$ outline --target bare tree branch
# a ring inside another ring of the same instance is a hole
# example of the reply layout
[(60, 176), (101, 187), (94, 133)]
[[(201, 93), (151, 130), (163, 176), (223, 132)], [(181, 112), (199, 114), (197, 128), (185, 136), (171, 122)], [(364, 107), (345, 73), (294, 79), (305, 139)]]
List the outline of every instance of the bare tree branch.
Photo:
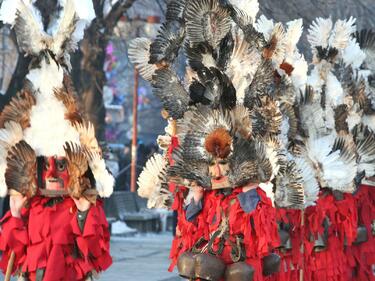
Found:
[(136, 0), (124, 0), (120, 1), (120, 0), (119, 1), (115, 3), (112, 7), (111, 11), (108, 14), (104, 20), (105, 33), (110, 36), (113, 32), (113, 30), (117, 23), (123, 15), (133, 4)]
[(166, 12), (160, 0), (156, 0), (156, 4), (157, 3), (159, 7), (161, 12), (163, 13), (161, 14), (165, 15)]

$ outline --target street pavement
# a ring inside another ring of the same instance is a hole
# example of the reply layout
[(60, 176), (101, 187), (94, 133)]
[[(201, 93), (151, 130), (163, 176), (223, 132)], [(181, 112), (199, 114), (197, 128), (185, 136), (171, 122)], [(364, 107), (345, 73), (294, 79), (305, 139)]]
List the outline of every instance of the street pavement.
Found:
[(113, 258), (113, 264), (107, 271), (101, 274), (100, 281), (128, 280), (143, 281), (181, 281), (176, 271), (171, 273), (167, 271), (170, 261), (168, 258), (172, 240), (172, 234), (169, 232), (159, 234), (138, 234), (133, 237), (111, 237), (111, 254)]

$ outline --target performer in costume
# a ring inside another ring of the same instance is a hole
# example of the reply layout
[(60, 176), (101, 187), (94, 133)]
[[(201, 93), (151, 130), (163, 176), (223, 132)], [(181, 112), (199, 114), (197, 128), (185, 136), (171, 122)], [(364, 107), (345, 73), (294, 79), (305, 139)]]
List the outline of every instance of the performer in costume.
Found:
[[(361, 122), (369, 126), (369, 118), (362, 118), (365, 104), (371, 104), (371, 93), (367, 90), (366, 71), (360, 68), (365, 55), (351, 34), (355, 31), (354, 19), (339, 20), (334, 24), (331, 19), (316, 19), (308, 33), (314, 55), (312, 72), (307, 76), (308, 65), (296, 46), (302, 31), (302, 20), (288, 22), (286, 27), (262, 16), (256, 21), (258, 6), (257, 1), (196, 1), (175, 0), (169, 3), (166, 20), (154, 42), (141, 37), (131, 42), (129, 52), (130, 58), (146, 80), (152, 84), (156, 96), (160, 98), (171, 124), (166, 135), (159, 138), (162, 148), (166, 148), (166, 153), (152, 158), (139, 179), (139, 194), (148, 198), (151, 205), (160, 207), (165, 203), (179, 212), (178, 231), (171, 249), (172, 267), (179, 261), (180, 274), (186, 277), (213, 280), (232, 280), (223, 274), (224, 263), (231, 264), (238, 250), (231, 251), (237, 234), (243, 234), (243, 241), (252, 238), (261, 239), (268, 236), (260, 230), (276, 229), (275, 219), (279, 220), (279, 232), (282, 239), (278, 245), (268, 245), (268, 251), (252, 248), (252, 242), (244, 243), (245, 259), (252, 268), (242, 267), (244, 281), (255, 268), (254, 280), (353, 280), (358, 266), (346, 252), (359, 237), (358, 212), (353, 193), (363, 177), (363, 167), (374, 167), (373, 132), (362, 139), (365, 129)], [(266, 181), (272, 181), (274, 187), (267, 190), (266, 195), (275, 199), (276, 213), (269, 228), (262, 225), (249, 224), (255, 235), (243, 231), (249, 226), (248, 219), (269, 206), (259, 189), (243, 190), (247, 185), (263, 186)], [(259, 260), (273, 251), (275, 246), (281, 258), (280, 272), (267, 277), (263, 276)], [(185, 79), (181, 82), (173, 68), (181, 45), (184, 49), (188, 63)], [(205, 261), (199, 253), (210, 253), (216, 268), (205, 271)], [(252, 151), (251, 146), (255, 142), (266, 148), (264, 153)], [(269, 160), (271, 173), (265, 173), (260, 166)], [(246, 207), (258, 201), (261, 197), (255, 210)], [(201, 270), (212, 275), (200, 276)], [(236, 213), (243, 214), (238, 222)], [(246, 180), (237, 182), (243, 176)]]
[[(163, 148), (170, 146), (165, 155), (157, 155), (152, 158), (139, 178), (139, 194), (150, 198), (149, 203), (157, 201), (153, 206), (160, 206), (174, 196), (173, 207), (179, 212), (178, 231), (171, 250), (172, 267), (178, 262), (181, 275), (190, 278), (198, 278), (210, 280), (265, 280), (265, 276), (278, 270), (278, 256), (272, 254), (274, 248), (279, 244), (275, 212), (270, 197), (272, 184), (264, 184), (274, 178), (285, 161), (279, 138), (281, 132), (282, 112), (288, 113), (287, 101), (282, 101), (282, 110), (277, 97), (280, 87), (291, 87), (291, 83), (285, 79), (277, 84), (273, 65), (281, 65), (279, 39), (284, 33), (280, 24), (276, 25), (267, 38), (253, 28), (253, 11), (249, 14), (228, 3), (224, 5), (214, 1), (171, 1), (167, 10), (167, 19), (154, 43), (142, 38), (136, 39), (131, 43), (129, 54), (145, 79), (152, 83), (155, 93), (162, 101), (173, 130), (167, 130), (168, 135), (159, 138)], [(185, 84), (179, 81), (171, 66), (186, 33), (185, 49), (189, 64)], [(289, 192), (294, 203), (304, 199), (299, 188)], [(212, 26), (201, 26), (200, 21), (216, 18)], [(195, 193), (196, 200), (190, 201), (186, 195), (189, 191), (191, 195)], [(268, 186), (267, 193), (258, 186)], [(240, 26), (232, 28), (232, 20)], [(214, 263), (215, 269), (209, 266), (210, 261)]]
[[(76, 30), (77, 25), (83, 26), (92, 20), (84, 17), (93, 12), (92, 2), (86, 0), (83, 5), (89, 12), (80, 10), (82, 4), (72, 0), (68, 0), (61, 3), (63, 7), (58, 23), (49, 32), (45, 31), (37, 10), (32, 3), (21, 1), (3, 1), (1, 13), (5, 22), (13, 24), (20, 49), (33, 58), (24, 88), (11, 101), (4, 109), (0, 116), (0, 154), (1, 158), (0, 175), (0, 189), (2, 195), (10, 194), (10, 211), (1, 219), (0, 248), (2, 252), (2, 259), (0, 265), (3, 271), (9, 270), (21, 280), (55, 281), (60, 280), (90, 280), (100, 272), (108, 268), (112, 262), (109, 252), (109, 231), (101, 200), (96, 196), (107, 197), (112, 193), (114, 180), (105, 167), (105, 163), (96, 139), (93, 126), (79, 110), (79, 106), (69, 78), (69, 53), (75, 49), (83, 30)], [(15, 13), (12, 19), (11, 10)]]

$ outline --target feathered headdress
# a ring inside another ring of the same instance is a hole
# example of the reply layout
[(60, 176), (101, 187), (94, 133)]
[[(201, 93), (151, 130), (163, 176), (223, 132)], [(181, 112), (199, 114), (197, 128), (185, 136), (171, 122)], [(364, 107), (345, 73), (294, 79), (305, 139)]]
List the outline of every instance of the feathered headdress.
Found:
[[(67, 158), (69, 174), (71, 178), (69, 185), (71, 195), (77, 197), (85, 193), (86, 189), (96, 188), (100, 196), (109, 196), (112, 192), (114, 180), (107, 170), (97, 142), (92, 124), (86, 120), (79, 108), (78, 102), (70, 81), (68, 72), (70, 68), (69, 53), (75, 49), (79, 40), (83, 37), (83, 28), (92, 20), (95, 15), (91, 1), (65, 0), (60, 3), (63, 7), (60, 17), (56, 24), (44, 29), (39, 12), (31, 2), (24, 0), (18, 0), (14, 1), (6, 0), (1, 7), (0, 14), (3, 21), (12, 25), (16, 33), (18, 44), (25, 54), (32, 57), (33, 63), (26, 78), (27, 82), (23, 90), (14, 97), (4, 109), (0, 116), (0, 155), (1, 159), (0, 172), (0, 190), (2, 196), (6, 195), (8, 189), (14, 189), (29, 196), (36, 194), (35, 181), (37, 176), (36, 169), (36, 157), (62, 156)], [(95, 187), (86, 179), (88, 169), (92, 173), (95, 179)]]
[[(155, 95), (159, 97), (170, 119), (177, 123), (176, 135), (167, 134), (159, 139), (167, 139), (169, 145), (174, 136), (178, 141), (178, 147), (173, 149), (167, 173), (170, 182), (184, 185), (195, 184), (209, 188), (211, 183), (207, 168), (212, 157), (227, 158), (229, 166), (229, 180), (232, 186), (240, 186), (252, 181), (257, 182), (274, 180), (276, 205), (284, 207), (304, 208), (315, 204), (320, 188), (327, 188), (351, 193), (355, 188), (355, 178), (363, 169), (368, 174), (372, 173), (370, 166), (373, 161), (372, 132), (361, 139), (353, 138), (354, 130), (361, 123), (371, 123), (369, 115), (375, 102), (369, 89), (371, 75), (364, 70), (364, 61), (371, 66), (375, 40), (368, 34), (354, 37), (355, 19), (337, 20), (317, 18), (308, 31), (308, 40), (311, 45), (314, 58), (312, 72), (307, 76), (308, 65), (296, 46), (302, 34), (302, 20), (294, 20), (285, 25), (261, 16), (257, 19), (258, 1), (247, 3), (243, 1), (195, 0), (189, 1), (173, 0), (168, 3), (167, 14), (176, 14), (175, 19), (168, 17), (154, 43), (147, 39), (136, 39), (131, 42), (129, 52), (130, 58), (146, 80), (150, 81)], [(172, 66), (180, 45), (187, 57), (186, 77), (178, 77)]]

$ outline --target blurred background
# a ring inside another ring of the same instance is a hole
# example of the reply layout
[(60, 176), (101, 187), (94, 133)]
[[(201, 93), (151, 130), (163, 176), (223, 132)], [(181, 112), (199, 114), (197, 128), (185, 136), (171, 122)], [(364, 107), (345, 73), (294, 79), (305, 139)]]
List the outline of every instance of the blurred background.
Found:
[[(103, 275), (103, 280), (114, 280), (126, 272), (126, 276), (140, 280), (179, 280), (176, 274), (168, 273), (168, 253), (173, 234), (174, 217), (172, 212), (164, 210), (147, 210), (145, 201), (136, 195), (136, 178), (147, 160), (158, 148), (156, 141), (157, 136), (164, 133), (165, 121), (160, 115), (161, 105), (157, 98), (153, 96), (151, 86), (139, 76), (129, 61), (127, 52), (129, 41), (137, 37), (155, 38), (160, 25), (164, 20), (168, 0), (93, 0), (96, 16), (87, 30), (78, 50), (71, 56), (72, 66), (71, 78), (82, 105), (89, 118), (95, 126), (97, 137), (101, 142), (108, 158), (107, 163), (116, 180), (115, 192), (106, 204), (106, 211), (113, 237), (112, 242), (112, 251), (115, 263), (109, 271)], [(357, 17), (357, 28), (375, 28), (375, 0), (260, 0), (260, 13), (275, 20), (284, 22), (298, 18), (303, 18), (305, 31), (315, 17), (347, 18), (351, 16)], [(19, 52), (14, 32), (0, 22), (0, 111), (4, 107), (23, 85), (30, 59)], [(49, 22), (59, 10), (58, 0), (36, 0), (35, 4), (39, 9), (45, 21)], [(311, 58), (305, 32), (299, 46), (307, 58)], [(175, 66), (180, 76), (184, 76), (185, 60), (182, 54)], [(7, 210), (7, 201), (0, 200), (1, 207)]]

